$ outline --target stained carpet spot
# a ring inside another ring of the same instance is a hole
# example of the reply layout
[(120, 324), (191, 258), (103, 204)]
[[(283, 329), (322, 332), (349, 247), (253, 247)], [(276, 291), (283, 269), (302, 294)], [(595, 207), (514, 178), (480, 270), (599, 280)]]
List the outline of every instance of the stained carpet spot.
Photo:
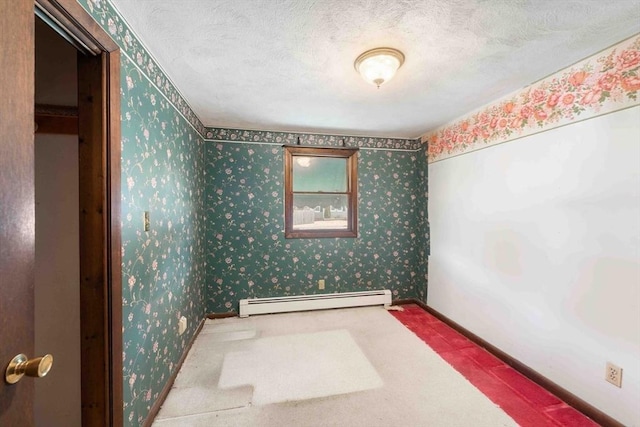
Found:
[(254, 388), (252, 403), (258, 405), (289, 401), (295, 401), (350, 393), (382, 387), (383, 381), (347, 330), (334, 330), (322, 332), (277, 336), (257, 339), (250, 350), (239, 352), (232, 352), (225, 355), (218, 388), (230, 388), (251, 384)]

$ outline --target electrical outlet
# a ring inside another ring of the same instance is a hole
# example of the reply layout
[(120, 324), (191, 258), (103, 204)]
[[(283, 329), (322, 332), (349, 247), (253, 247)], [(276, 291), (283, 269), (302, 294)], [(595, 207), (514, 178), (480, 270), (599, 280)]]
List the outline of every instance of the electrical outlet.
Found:
[(605, 380), (610, 383), (616, 386), (621, 388), (622, 376), (622, 368), (615, 365), (610, 362), (607, 362), (606, 367)]
[(186, 331), (187, 327), (187, 321), (186, 317), (182, 316), (179, 320), (178, 325), (178, 331), (179, 335), (181, 335)]
[(318, 279), (318, 286), (319, 290), (324, 290), (325, 288), (325, 281), (324, 279), (320, 279), (319, 281)]
[(144, 213), (143, 220), (143, 228), (145, 232), (148, 232), (150, 229), (150, 215), (149, 211), (145, 211)]

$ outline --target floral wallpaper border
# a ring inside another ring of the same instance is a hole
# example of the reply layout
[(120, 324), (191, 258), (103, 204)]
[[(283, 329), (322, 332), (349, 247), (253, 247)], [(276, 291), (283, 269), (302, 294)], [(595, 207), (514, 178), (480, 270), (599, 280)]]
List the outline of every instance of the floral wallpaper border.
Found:
[(421, 141), (429, 144), (428, 158), (431, 163), (558, 127), (579, 120), (583, 120), (638, 105), (638, 92), (640, 88), (640, 36), (639, 34), (578, 63), (482, 108), (422, 136)]
[(288, 132), (279, 132), (235, 129), (221, 128), (206, 128), (205, 139), (209, 141), (235, 141), (242, 142), (296, 144), (299, 137), (301, 145), (324, 146), (341, 146), (343, 139), (346, 146), (351, 147), (371, 148), (390, 149), (419, 150), (421, 146), (420, 138), (414, 139), (384, 138), (351, 136), (343, 135), (332, 135), (308, 133)]
[(108, 33), (121, 48), (121, 52), (131, 60), (175, 107), (202, 137), (204, 136), (206, 128), (181, 94), (165, 73), (125, 21), (115, 7), (108, 0), (77, 0)]

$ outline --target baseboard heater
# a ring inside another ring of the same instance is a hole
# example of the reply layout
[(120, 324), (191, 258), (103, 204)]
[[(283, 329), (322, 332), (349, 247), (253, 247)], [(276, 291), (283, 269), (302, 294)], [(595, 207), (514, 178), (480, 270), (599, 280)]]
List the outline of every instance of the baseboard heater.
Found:
[(389, 306), (391, 303), (391, 292), (388, 290), (370, 291), (308, 295), (266, 298), (244, 299), (240, 300), (239, 305), (239, 317), (247, 317), (251, 315), (262, 314), (339, 308), (379, 305)]

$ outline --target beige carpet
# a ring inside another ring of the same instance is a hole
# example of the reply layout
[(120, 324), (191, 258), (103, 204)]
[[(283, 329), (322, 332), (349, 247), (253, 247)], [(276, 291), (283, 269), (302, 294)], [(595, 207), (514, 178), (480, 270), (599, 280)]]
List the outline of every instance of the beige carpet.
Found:
[(226, 353), (218, 384), (219, 388), (226, 389), (249, 385), (253, 386), (252, 405), (259, 405), (302, 400), (356, 392), (381, 387), (383, 382), (347, 330), (337, 330), (312, 333), (284, 335), (257, 339), (249, 350)]
[(154, 424), (159, 427), (180, 426), (391, 426), (516, 426), (515, 422), (474, 387), (419, 339), (381, 307), (361, 308), (256, 316), (245, 319), (235, 318), (207, 321), (188, 356), (175, 383)]

